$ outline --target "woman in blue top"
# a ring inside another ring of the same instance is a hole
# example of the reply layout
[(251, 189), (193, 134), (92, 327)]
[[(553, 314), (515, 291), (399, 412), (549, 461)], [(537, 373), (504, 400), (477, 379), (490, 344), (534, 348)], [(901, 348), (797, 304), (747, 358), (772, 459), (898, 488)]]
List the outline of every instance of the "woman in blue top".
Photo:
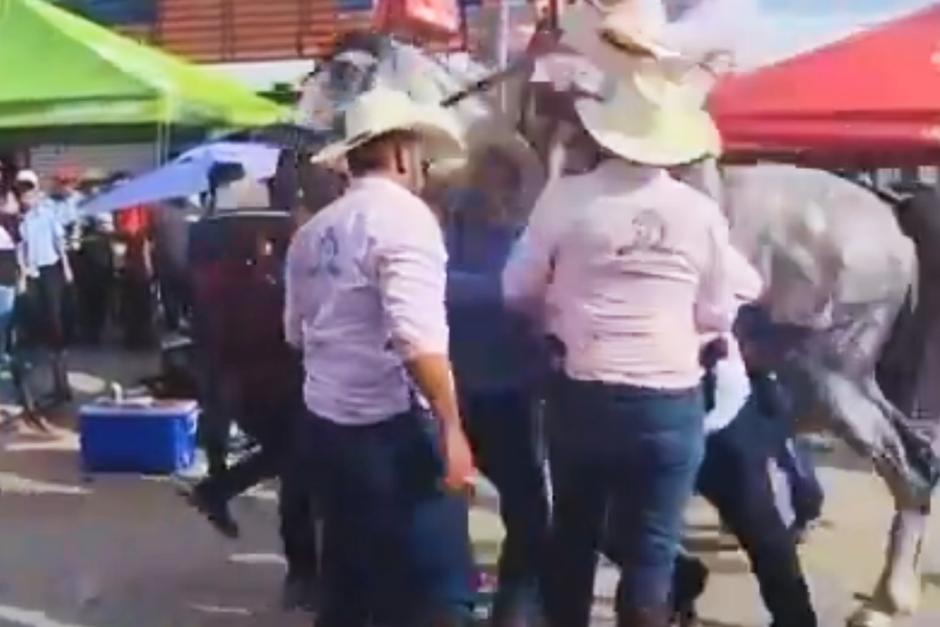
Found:
[(446, 240), (449, 257), (448, 276), (448, 316), (450, 328), (450, 350), (466, 428), (480, 468), (497, 488), (506, 535), (499, 562), (499, 588), (493, 605), (492, 624), (498, 627), (523, 624), (538, 604), (537, 582), (548, 519), (547, 495), (536, 440), (534, 387), (539, 377), (541, 347), (521, 318), (505, 309), (501, 301), (500, 275), (527, 216), (520, 205), (521, 174), (513, 161), (501, 152), (491, 149), (479, 162), (470, 187), (454, 194), (448, 208)]

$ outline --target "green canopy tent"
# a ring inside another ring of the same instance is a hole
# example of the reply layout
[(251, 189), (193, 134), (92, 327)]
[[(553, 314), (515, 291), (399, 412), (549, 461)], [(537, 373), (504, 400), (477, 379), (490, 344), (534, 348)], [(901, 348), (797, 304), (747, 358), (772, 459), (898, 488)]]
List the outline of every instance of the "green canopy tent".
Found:
[(96, 141), (108, 136), (127, 136), (128, 129), (149, 129), (150, 137), (158, 129), (158, 137), (165, 140), (167, 128), (242, 127), (264, 125), (284, 119), (286, 109), (255, 94), (238, 83), (172, 55), (129, 39), (43, 0), (0, 0), (0, 136), (17, 136), (35, 139), (37, 135), (56, 137), (59, 141), (81, 135)]

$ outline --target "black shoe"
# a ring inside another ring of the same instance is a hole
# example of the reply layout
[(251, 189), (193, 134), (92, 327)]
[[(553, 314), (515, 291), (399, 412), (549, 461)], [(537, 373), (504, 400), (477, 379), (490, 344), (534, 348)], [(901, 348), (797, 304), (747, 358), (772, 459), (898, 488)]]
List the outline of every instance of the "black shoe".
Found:
[(49, 425), (39, 413), (35, 410), (24, 410), (19, 417), (23, 422), (31, 427), (43, 432), (47, 433), (50, 432)]
[(534, 627), (542, 624), (541, 615), (541, 605), (537, 583), (521, 581), (517, 583), (509, 582), (500, 585), (494, 597), (489, 623), (489, 627)]
[(201, 490), (198, 485), (190, 494), (188, 498), (189, 503), (204, 515), (213, 527), (223, 535), (231, 539), (237, 539), (240, 534), (239, 527), (231, 515), (226, 501), (209, 495), (205, 489)]
[(285, 611), (301, 611), (311, 613), (316, 613), (319, 605), (319, 580), (315, 577), (293, 577), (289, 575), (285, 579), (282, 592), (282, 606)]
[(703, 562), (697, 558), (689, 555), (680, 555), (676, 562), (676, 568), (674, 573), (672, 603), (672, 622), (679, 627), (689, 627), (697, 623), (696, 601), (703, 593), (707, 584), (709, 573)]

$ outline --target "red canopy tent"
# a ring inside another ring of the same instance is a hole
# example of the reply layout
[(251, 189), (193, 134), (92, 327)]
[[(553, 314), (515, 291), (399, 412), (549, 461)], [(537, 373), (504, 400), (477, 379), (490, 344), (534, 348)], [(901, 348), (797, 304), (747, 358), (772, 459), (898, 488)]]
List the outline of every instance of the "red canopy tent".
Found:
[(844, 40), (754, 72), (730, 76), (719, 83), (710, 99), (710, 107), (723, 134), (727, 154), (732, 158), (764, 157), (832, 165), (894, 166), (940, 162), (940, 4), (861, 33)]

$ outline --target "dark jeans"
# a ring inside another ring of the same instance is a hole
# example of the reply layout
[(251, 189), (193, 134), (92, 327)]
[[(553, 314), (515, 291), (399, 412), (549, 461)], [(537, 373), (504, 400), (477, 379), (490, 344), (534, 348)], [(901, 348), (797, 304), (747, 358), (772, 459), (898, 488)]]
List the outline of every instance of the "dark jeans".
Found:
[(430, 433), (426, 419), (414, 413), (406, 413), (372, 426), (344, 426), (312, 415), (304, 422), (307, 475), (315, 485), (324, 516), (323, 561), (323, 594), (318, 627), (357, 627), (371, 625), (386, 627), (421, 627), (433, 616), (446, 615), (453, 620), (461, 620), (472, 606), (472, 562), (467, 525), (467, 505), (462, 500), (445, 496), (438, 487), (442, 469), (435, 438)]
[(788, 440), (779, 446), (776, 460), (782, 470), (786, 475), (790, 491), (790, 497), (795, 519), (793, 525), (797, 529), (805, 528), (809, 523), (816, 520), (821, 516), (824, 499), (824, 492), (816, 474), (815, 465), (811, 452), (803, 441), (797, 437)]
[(121, 308), (125, 345), (129, 348), (150, 348), (156, 341), (154, 321), (154, 301), (151, 281), (146, 277), (134, 275), (127, 275), (121, 279)]
[(198, 426), (197, 438), (207, 457), (209, 474), (214, 475), (224, 472), (227, 467), (227, 458), (229, 451), (229, 436), (235, 411), (225, 403), (223, 384), (224, 379), (219, 372), (220, 368), (204, 348), (197, 350), (197, 375), (199, 391), (199, 398), (202, 410)]
[(599, 543), (608, 505), (616, 512), (616, 527), (608, 530), (621, 553), (623, 567), (618, 606), (626, 611), (663, 608), (668, 602), (685, 507), (691, 495), (704, 448), (702, 399), (698, 389), (670, 392), (596, 382), (562, 380), (556, 392), (548, 428), (554, 504), (547, 573), (546, 608), (552, 627), (588, 627)]
[(63, 326), (67, 345), (73, 345), (78, 341), (81, 322), (81, 305), (79, 292), (82, 279), (82, 266), (79, 251), (68, 251), (68, 257), (73, 276), (73, 282), (65, 287), (63, 295)]
[(516, 604), (535, 602), (547, 539), (548, 505), (544, 474), (536, 441), (536, 419), (532, 395), (522, 388), (499, 392), (469, 393), (462, 399), (462, 412), (466, 429), (480, 469), (494, 484), (500, 496), (500, 511), (506, 532), (499, 560), (499, 587), (494, 612), (513, 608)]
[(63, 268), (60, 262), (50, 266), (40, 268), (38, 278), (30, 279), (30, 290), (35, 303), (41, 322), (41, 342), (45, 347), (55, 351), (65, 350), (66, 345), (65, 308), (66, 290), (67, 286)]
[(238, 496), (264, 481), (278, 477), (280, 481), (279, 505), (280, 531), (289, 577), (316, 577), (318, 573), (318, 548), (316, 540), (316, 510), (313, 493), (309, 488), (301, 452), (293, 444), (298, 431), (296, 424), (301, 419), (296, 412), (284, 409), (289, 415), (257, 415), (248, 420), (238, 421), (259, 446), (258, 450), (249, 453), (230, 467), (214, 468), (208, 477), (198, 484), (197, 489), (209, 494), (212, 498), (227, 501)]
[(158, 276), (158, 286), (164, 319), (167, 329), (174, 331), (178, 329), (181, 321), (187, 313), (189, 308), (188, 285), (185, 278), (168, 271)]
[(705, 458), (698, 477), (698, 490), (718, 511), (723, 521), (733, 532), (747, 554), (760, 587), (762, 597), (773, 618), (773, 627), (814, 627), (817, 623), (808, 588), (802, 572), (794, 540), (777, 510), (768, 472), (768, 462), (783, 443), (778, 419), (762, 413), (756, 398), (753, 394), (737, 417), (729, 426), (707, 438)]
[(90, 251), (83, 250), (75, 268), (76, 275), (75, 279), (78, 296), (82, 337), (86, 341), (97, 345), (101, 340), (107, 323), (113, 282), (113, 267)]

